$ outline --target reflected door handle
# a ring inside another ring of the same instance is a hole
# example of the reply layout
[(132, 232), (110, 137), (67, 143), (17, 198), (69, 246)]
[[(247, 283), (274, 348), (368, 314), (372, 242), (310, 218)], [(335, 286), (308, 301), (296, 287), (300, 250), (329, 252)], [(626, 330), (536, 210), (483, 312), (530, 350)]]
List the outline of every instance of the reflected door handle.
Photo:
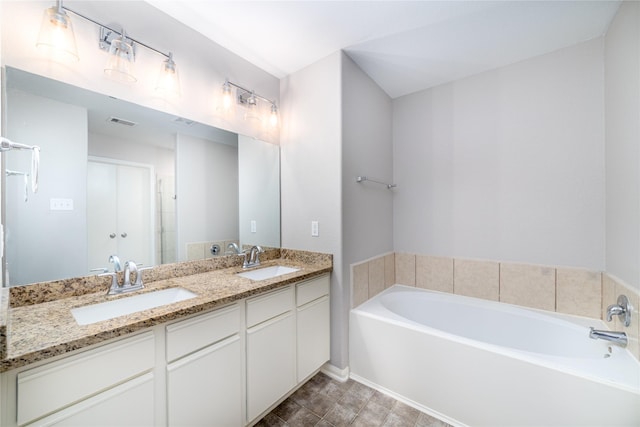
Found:
[(122, 239), (123, 238), (126, 238), (127, 237), (127, 233), (125, 232), (121, 234)]
[(116, 236), (116, 234), (114, 233), (112, 233), (108, 236), (112, 239), (114, 239)]

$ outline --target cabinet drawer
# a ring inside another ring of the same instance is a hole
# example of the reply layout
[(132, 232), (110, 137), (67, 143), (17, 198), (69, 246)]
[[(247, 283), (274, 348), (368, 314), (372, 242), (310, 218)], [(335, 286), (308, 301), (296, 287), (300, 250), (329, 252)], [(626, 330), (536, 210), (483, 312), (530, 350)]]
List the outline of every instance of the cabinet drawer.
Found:
[(238, 305), (233, 306), (221, 309), (170, 325), (166, 326), (167, 342), (167, 358), (169, 362), (205, 347), (237, 333), (240, 327), (240, 311)]
[(292, 309), (293, 307), (293, 288), (290, 286), (279, 290), (247, 300), (247, 329), (258, 324), (275, 317)]
[(297, 284), (296, 305), (299, 307), (307, 303), (317, 299), (325, 295), (328, 295), (330, 286), (330, 280), (329, 275), (325, 275)]
[(155, 348), (153, 331), (145, 333), (110, 344), (70, 357), (19, 373), (17, 377), (17, 419), (19, 426), (68, 405), (75, 403), (153, 368), (155, 360)]
[(154, 421), (154, 378), (152, 373), (148, 373), (126, 382), (90, 398), (34, 422), (26, 427), (75, 426), (96, 426), (141, 427), (157, 425)]

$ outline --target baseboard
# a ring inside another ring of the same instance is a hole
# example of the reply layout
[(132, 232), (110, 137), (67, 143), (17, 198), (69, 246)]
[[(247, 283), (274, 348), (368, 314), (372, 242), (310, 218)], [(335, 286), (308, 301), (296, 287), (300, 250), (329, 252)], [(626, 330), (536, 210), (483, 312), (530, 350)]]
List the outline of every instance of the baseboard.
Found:
[(322, 372), (333, 379), (342, 382), (346, 382), (349, 378), (349, 367), (341, 369), (327, 362), (322, 367), (320, 370)]

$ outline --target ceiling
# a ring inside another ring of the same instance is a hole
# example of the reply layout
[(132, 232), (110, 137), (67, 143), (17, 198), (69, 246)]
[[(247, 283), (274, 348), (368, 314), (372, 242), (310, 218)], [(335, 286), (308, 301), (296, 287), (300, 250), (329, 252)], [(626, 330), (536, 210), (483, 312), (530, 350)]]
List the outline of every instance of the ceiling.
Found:
[(619, 6), (619, 1), (286, 1), (257, 1), (147, 0), (150, 4), (278, 78), (287, 76), (339, 50), (344, 50), (390, 97), (394, 98), (576, 44), (603, 35)]

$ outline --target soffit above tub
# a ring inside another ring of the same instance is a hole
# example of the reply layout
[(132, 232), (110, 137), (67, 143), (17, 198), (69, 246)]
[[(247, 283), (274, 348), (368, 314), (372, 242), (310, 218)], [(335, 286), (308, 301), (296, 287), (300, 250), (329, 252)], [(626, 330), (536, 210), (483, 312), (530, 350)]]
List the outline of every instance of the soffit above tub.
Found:
[(282, 78), (342, 49), (393, 98), (553, 51), (603, 35), (619, 6), (620, 1), (252, 1), (148, 0), (149, 3), (276, 77)]

